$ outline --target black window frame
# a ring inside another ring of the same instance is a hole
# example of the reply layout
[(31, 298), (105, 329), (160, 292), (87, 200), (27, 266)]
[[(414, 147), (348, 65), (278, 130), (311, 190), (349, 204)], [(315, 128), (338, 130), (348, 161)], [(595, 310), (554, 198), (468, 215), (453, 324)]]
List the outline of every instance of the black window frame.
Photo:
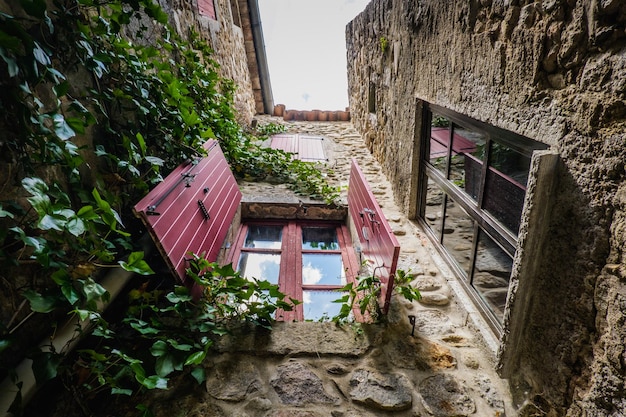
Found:
[[(494, 142), (505, 146), (529, 158), (535, 150), (548, 149), (547, 145), (509, 131), (492, 126), (440, 106), (423, 102), (419, 150), (419, 188), (417, 194), (417, 213), (419, 222), (440, 253), (457, 276), (470, 297), (475, 303), (490, 326), (498, 335), (502, 330), (502, 320), (482, 297), (473, 285), (479, 233), (485, 233), (512, 259), (514, 258), (519, 234), (510, 230), (483, 207), (486, 193), (487, 173), (490, 168), (490, 153)], [(485, 149), (486, 153), (482, 162), (479, 190), (476, 200), (456, 185), (449, 178), (450, 162), (452, 154), (452, 140), (448, 141), (445, 172), (430, 163), (431, 125), (433, 114), (445, 117), (450, 123), (450, 137), (454, 132), (454, 126), (475, 131), (483, 134), (486, 140)], [(473, 235), (471, 247), (469, 269), (465, 270), (443, 244), (445, 232), (446, 200), (450, 199), (461, 207), (473, 221)], [(430, 226), (426, 219), (426, 203), (429, 179), (444, 193), (441, 205), (441, 221), (438, 232)]]

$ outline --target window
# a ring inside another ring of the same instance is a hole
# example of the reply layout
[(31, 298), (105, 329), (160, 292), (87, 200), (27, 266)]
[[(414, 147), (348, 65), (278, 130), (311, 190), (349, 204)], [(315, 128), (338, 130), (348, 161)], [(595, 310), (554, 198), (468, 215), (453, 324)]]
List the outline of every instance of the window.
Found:
[(532, 152), (538, 149), (546, 149), (545, 145), (527, 138), (485, 124), (434, 105), (426, 106), (425, 120), (427, 127), (422, 144), (422, 188), (418, 194), (420, 203), (419, 208), (420, 217), (430, 235), (487, 317), (494, 328), (500, 328), (515, 251), (529, 172)]
[(242, 27), (241, 19), (241, 15), (239, 5), (239, 0), (230, 0), (231, 9), (231, 13), (233, 18), (233, 24), (238, 27)]
[(325, 316), (332, 317), (339, 312), (341, 304), (331, 302), (341, 297), (339, 290), (349, 281), (354, 281), (358, 268), (347, 228), (343, 225), (331, 223), (315, 223), (290, 221), (277, 223), (259, 222), (244, 223), (239, 232), (235, 248), (230, 259), (244, 277), (266, 280), (279, 286), (281, 291), (291, 297), (303, 302), (292, 312), (280, 312), (276, 318), (284, 320), (319, 320)]
[(200, 15), (209, 17), (210, 19), (217, 20), (217, 16), (215, 4), (214, 0), (198, 0), (198, 8)]

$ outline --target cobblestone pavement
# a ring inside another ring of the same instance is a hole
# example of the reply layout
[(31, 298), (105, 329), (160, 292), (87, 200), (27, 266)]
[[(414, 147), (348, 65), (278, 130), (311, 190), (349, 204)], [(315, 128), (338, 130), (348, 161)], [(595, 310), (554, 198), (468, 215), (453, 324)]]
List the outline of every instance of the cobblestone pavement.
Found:
[[(408, 315), (416, 315), (415, 333), (431, 341), (443, 352), (440, 359), (442, 370), (440, 381), (423, 380), (423, 384), (432, 383), (430, 387), (420, 385), (421, 396), (427, 411), (434, 415), (515, 415), (506, 380), (500, 379), (495, 371), (494, 360), (498, 342), (462, 291), (458, 283), (418, 226), (406, 217), (395, 204), (390, 185), (377, 162), (365, 147), (362, 138), (350, 122), (286, 122), (280, 117), (259, 116), (259, 124), (271, 122), (287, 125), (287, 133), (303, 133), (320, 136), (330, 140), (325, 147), (333, 173), (329, 180), (347, 187), (351, 160), (355, 158), (362, 169), (401, 246), (398, 268), (414, 273), (416, 277), (414, 283), (422, 293), (422, 301), (413, 303), (403, 302), (400, 310), (396, 312), (396, 320), (408, 320)], [(473, 412), (463, 411), (462, 400), (447, 398), (455, 389), (450, 389), (451, 382), (458, 383), (460, 391), (465, 392), (475, 404), (488, 404), (486, 408), (477, 407)], [(429, 408), (428, 402), (442, 404), (452, 401), (456, 411), (439, 410), (437, 404)], [(424, 392), (431, 392), (434, 397), (432, 401), (423, 399), (430, 395)]]

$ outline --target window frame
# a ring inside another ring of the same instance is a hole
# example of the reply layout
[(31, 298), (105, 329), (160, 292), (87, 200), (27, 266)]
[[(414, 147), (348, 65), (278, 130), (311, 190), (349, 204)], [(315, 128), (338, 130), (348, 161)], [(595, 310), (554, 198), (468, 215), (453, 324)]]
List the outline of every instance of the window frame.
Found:
[[(281, 253), (280, 268), (278, 282), (279, 290), (288, 296), (303, 302), (303, 291), (335, 291), (343, 288), (345, 284), (329, 285), (316, 284), (312, 285), (303, 284), (302, 269), (302, 254), (337, 254), (341, 256), (346, 283), (355, 283), (359, 272), (359, 265), (353, 248), (349, 228), (344, 223), (329, 221), (286, 220), (259, 220), (255, 219), (242, 222), (227, 260), (237, 270), (242, 253)], [(249, 226), (283, 226), (281, 249), (253, 248), (248, 248), (244, 246)], [(335, 227), (339, 249), (303, 249), (302, 244), (302, 227)], [(276, 320), (287, 321), (300, 321), (307, 320), (304, 316), (304, 303), (300, 303), (291, 311), (277, 311)], [(341, 294), (337, 292), (337, 299), (341, 298)], [(359, 315), (355, 313), (355, 318), (360, 319)]]
[[(422, 102), (422, 123), (420, 131), (419, 152), (419, 162), (417, 200), (417, 216), (427, 235), (435, 244), (436, 248), (460, 280), (472, 300), (478, 305), (479, 309), (491, 328), (499, 334), (502, 332), (502, 316), (497, 316), (474, 285), (474, 276), (480, 234), (484, 233), (504, 251), (513, 260), (517, 247), (518, 233), (510, 230), (484, 208), (485, 197), (489, 191), (485, 189), (488, 179), (488, 171), (493, 170), (490, 162), (492, 143), (498, 143), (511, 149), (526, 157), (532, 157), (533, 151), (548, 149), (547, 145), (502, 129), (489, 125), (453, 111), (427, 102)], [(463, 189), (456, 185), (449, 179), (453, 146), (452, 138), (457, 127), (473, 130), (484, 135), (486, 152), (482, 161), (478, 194), (475, 200)], [(462, 208), (473, 223), (469, 267), (467, 272), (444, 245), (447, 200), (455, 202)], [(430, 163), (431, 131), (433, 114), (443, 116), (450, 122), (445, 171), (442, 171)], [(443, 198), (440, 204), (441, 214), (439, 230), (435, 230), (426, 219), (427, 196), (429, 179), (443, 192)]]

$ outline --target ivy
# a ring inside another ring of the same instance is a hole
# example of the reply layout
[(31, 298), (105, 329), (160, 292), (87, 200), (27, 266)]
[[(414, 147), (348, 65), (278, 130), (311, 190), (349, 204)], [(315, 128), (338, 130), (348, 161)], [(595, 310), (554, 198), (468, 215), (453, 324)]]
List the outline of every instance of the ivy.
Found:
[[(380, 320), (384, 317), (380, 309), (379, 299), (381, 294), (381, 281), (375, 274), (358, 277), (356, 284), (352, 283), (348, 283), (338, 291), (345, 294), (333, 302), (341, 304), (339, 312), (329, 320), (338, 323), (344, 323), (353, 319), (352, 313), (355, 308), (360, 312), (362, 316), (367, 315), (367, 318), (375, 322)], [(421, 292), (410, 284), (414, 276), (408, 271), (399, 269), (395, 271), (393, 289), (395, 293), (409, 302), (421, 300)]]
[[(202, 146), (208, 138), (218, 140), (236, 176), (245, 180), (286, 182), (298, 193), (334, 203), (340, 190), (327, 184), (323, 167), (295, 160), (289, 153), (264, 147), (263, 140), (284, 128), (270, 124), (249, 132), (238, 123), (232, 100), (237, 89), (232, 81), (221, 78), (210, 47), (194, 34), (185, 42), (167, 26), (167, 15), (152, 0), (55, 0), (52, 8), (46, 0), (9, 1), (16, 15), (0, 14), (0, 166), (16, 186), (0, 204), (0, 265), (7, 268), (37, 265), (36, 275), (49, 280), (34, 280), (22, 293), (32, 314), (49, 315), (67, 312), (94, 323), (94, 336), (108, 342), (119, 336), (96, 310), (110, 296), (97, 280), (104, 268), (122, 268), (141, 275), (154, 274), (136, 245), (138, 238), (132, 227), (131, 206), (180, 163), (205, 152)], [(206, 292), (204, 300), (195, 300), (181, 287), (163, 295), (158, 291), (144, 292), (134, 299), (124, 325), (151, 346), (135, 357), (123, 344), (104, 343), (80, 353), (90, 376), (83, 385), (88, 392), (109, 389), (112, 394), (130, 395), (138, 385), (146, 389), (165, 388), (170, 374), (192, 367), (189, 374), (199, 382), (204, 379), (200, 365), (214, 336), (224, 333), (227, 320), (244, 319), (268, 327), (277, 308), (289, 309), (295, 301), (285, 302), (277, 288), (265, 282), (248, 282), (229, 269), (221, 269), (195, 256), (192, 277)], [(50, 351), (33, 353), (35, 372), (42, 381), (56, 376), (62, 352)], [(7, 350), (14, 342), (13, 334), (25, 320), (15, 325), (0, 326), (0, 349)], [(166, 324), (175, 319), (180, 324), (175, 330)]]

